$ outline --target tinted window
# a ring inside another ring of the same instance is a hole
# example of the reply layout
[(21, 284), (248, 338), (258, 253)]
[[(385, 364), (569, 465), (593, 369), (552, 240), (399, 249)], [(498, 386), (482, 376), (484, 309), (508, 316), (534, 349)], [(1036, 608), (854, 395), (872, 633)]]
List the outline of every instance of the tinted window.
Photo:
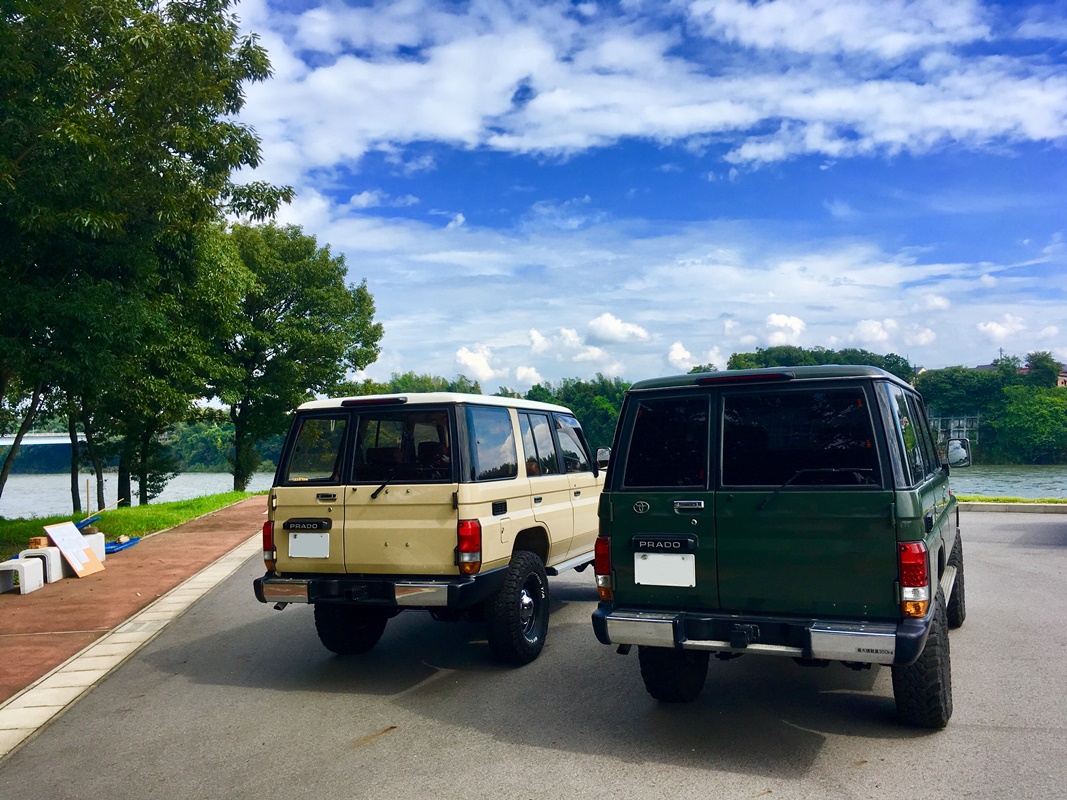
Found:
[(633, 415), (632, 430), (623, 478), (623, 485), (628, 488), (659, 487), (677, 487), (704, 488), (707, 482), (709, 424), (707, 396), (684, 398), (647, 399), (639, 401)]
[(862, 389), (847, 389), (774, 392), (729, 395), (724, 398), (722, 470), (722, 484), (737, 486), (823, 485), (867, 485), (881, 483), (870, 413)]
[(304, 417), (299, 421), (295, 436), (295, 441), (284, 478), (284, 482), (325, 481), (340, 483), (340, 469), (347, 418), (343, 415), (329, 417)]
[(584, 445), (579, 424), (575, 418), (567, 415), (558, 414), (554, 415), (560, 452), (566, 472), (580, 472), (591, 471), (590, 461)]
[(894, 417), (894, 424), (897, 441), (897, 447), (901, 450), (904, 485), (913, 486), (920, 482), (926, 473), (921, 435), (912, 420), (912, 411), (909, 407), (906, 393), (898, 387), (890, 387), (888, 391), (891, 411)]
[(932, 475), (940, 469), (940, 460), (937, 454), (936, 447), (931, 435), (925, 409), (918, 397), (908, 394), (907, 398), (910, 414), (909, 418), (917, 434), (923, 462), (925, 475)]
[(353, 482), (383, 482), (389, 480), (413, 482), (451, 480), (451, 455), (448, 413), (445, 409), (433, 410), (412, 409), (403, 411), (386, 411), (364, 410), (359, 413), (356, 437), (356, 450), (353, 461)]
[(510, 416), (507, 409), (475, 406), (466, 408), (468, 432), (470, 437), (471, 467), (471, 479), (478, 481), (517, 477), (517, 449)]
[(521, 413), (520, 418), (520, 425), (523, 435), (527, 476), (537, 476), (560, 473), (548, 415), (533, 413)]

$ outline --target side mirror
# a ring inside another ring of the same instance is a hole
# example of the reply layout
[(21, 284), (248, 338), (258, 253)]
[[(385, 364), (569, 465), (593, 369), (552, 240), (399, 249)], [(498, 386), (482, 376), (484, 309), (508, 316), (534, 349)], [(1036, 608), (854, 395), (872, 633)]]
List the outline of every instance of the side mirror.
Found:
[(963, 438), (954, 438), (947, 441), (947, 464), (952, 468), (966, 467), (971, 465), (971, 457), (969, 439)]
[(602, 468), (607, 466), (610, 460), (611, 451), (611, 447), (602, 447), (597, 449), (596, 458), (597, 465)]

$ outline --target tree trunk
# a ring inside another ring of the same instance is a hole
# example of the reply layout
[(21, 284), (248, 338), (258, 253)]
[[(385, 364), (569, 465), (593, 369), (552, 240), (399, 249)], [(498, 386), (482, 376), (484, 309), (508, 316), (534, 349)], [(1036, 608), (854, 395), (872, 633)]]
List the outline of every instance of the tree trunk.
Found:
[(82, 422), (86, 438), (86, 447), (96, 480), (97, 508), (102, 510), (105, 506), (104, 489), (103, 466), (96, 444), (95, 435), (88, 411), (83, 406)]
[(32, 392), (29, 408), (15, 436), (14, 441), (4, 459), (3, 464), (0, 468), (0, 497), (11, 471), (22, 441), (25, 435), (30, 429), (42, 402), (44, 395), (44, 389), (43, 385), (36, 385)]
[(138, 505), (144, 506), (149, 504), (149, 453), (152, 435), (148, 430), (142, 432), (137, 462), (138, 466), (139, 497), (138, 501)]
[(245, 491), (256, 468), (261, 460), (259, 455), (254, 448), (255, 443), (247, 430), (243, 420), (234, 408), (230, 415), (235, 427), (234, 435), (233, 482), (234, 491)]
[(118, 473), (117, 481), (118, 503), (119, 507), (130, 507), (132, 494), (131, 489), (131, 485), (130, 464), (132, 456), (128, 442), (128, 438), (124, 437), (119, 456)]
[[(73, 514), (81, 514), (82, 508), (80, 495), (79, 478), (80, 452), (78, 439), (76, 417), (72, 412), (68, 417), (68, 431), (71, 444), (70, 474)], [(90, 499), (86, 497), (87, 505)]]

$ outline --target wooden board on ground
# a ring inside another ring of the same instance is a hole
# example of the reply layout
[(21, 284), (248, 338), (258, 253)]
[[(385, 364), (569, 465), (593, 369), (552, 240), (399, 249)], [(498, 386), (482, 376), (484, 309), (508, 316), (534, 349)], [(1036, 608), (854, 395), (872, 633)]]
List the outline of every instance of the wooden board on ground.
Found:
[(50, 539), (59, 550), (78, 578), (101, 571), (105, 568), (73, 521), (59, 524), (43, 526)]

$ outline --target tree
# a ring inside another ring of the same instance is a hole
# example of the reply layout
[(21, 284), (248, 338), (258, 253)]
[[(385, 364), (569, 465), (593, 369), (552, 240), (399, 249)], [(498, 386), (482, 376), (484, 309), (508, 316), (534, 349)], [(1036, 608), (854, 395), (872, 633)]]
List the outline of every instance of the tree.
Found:
[(1058, 377), (1064, 366), (1056, 361), (1051, 352), (1045, 351), (1027, 353), (1026, 360), (1027, 373), (1026, 380), (1027, 385), (1045, 388), (1052, 388), (1057, 386)]
[[(0, 8), (0, 254), (0, 397), (24, 414), (18, 430), (26, 430), (46, 394), (57, 388), (78, 397), (91, 370), (102, 381), (150, 334), (153, 314), (143, 313), (168, 295), (180, 298), (186, 286), (192, 245), (202, 227), (213, 223), (223, 210), (262, 219), (292, 196), (292, 189), (257, 183), (239, 187), (230, 180), (234, 170), (260, 163), (259, 143), (252, 129), (233, 120), (243, 105), (243, 85), (269, 76), (269, 61), (254, 37), (240, 37), (228, 0), (114, 0), (92, 4), (81, 0), (8, 0)], [(15, 445), (0, 469), (0, 493), (17, 449)]]
[(1005, 403), (989, 420), (991, 427), (998, 433), (995, 454), (999, 461), (1010, 463), (1041, 464), (1062, 462), (1067, 451), (1067, 393), (1057, 389), (1042, 388), (1025, 385), (1017, 385), (1004, 388)]
[(623, 398), (630, 384), (618, 378), (609, 379), (599, 373), (591, 382), (574, 378), (564, 379), (558, 384), (546, 383), (534, 385), (526, 394), (526, 399), (559, 404), (570, 408), (581, 423), (587, 440), (594, 451), (599, 447), (611, 445)]
[(881, 368), (909, 382), (913, 380), (916, 370), (906, 359), (896, 354), (881, 355), (863, 349), (849, 348), (838, 350), (816, 347), (809, 350), (801, 347), (789, 346), (777, 346), (768, 348), (758, 348), (753, 353), (733, 353), (726, 366), (729, 370), (752, 369), (757, 368), (839, 364), (846, 365), (867, 365)]
[(294, 227), (234, 225), (229, 235), (242, 263), (252, 279), (235, 314), (211, 384), (211, 392), (227, 405), (234, 427), (233, 488), (243, 491), (261, 458), (255, 450), (256, 441), (284, 431), (291, 410), (315, 394), (339, 390), (348, 370), (362, 370), (376, 359), (383, 326), (373, 322), (374, 303), (365, 281), (354, 287), (345, 286), (345, 257), (332, 255), (328, 246), (319, 248), (315, 238)]

